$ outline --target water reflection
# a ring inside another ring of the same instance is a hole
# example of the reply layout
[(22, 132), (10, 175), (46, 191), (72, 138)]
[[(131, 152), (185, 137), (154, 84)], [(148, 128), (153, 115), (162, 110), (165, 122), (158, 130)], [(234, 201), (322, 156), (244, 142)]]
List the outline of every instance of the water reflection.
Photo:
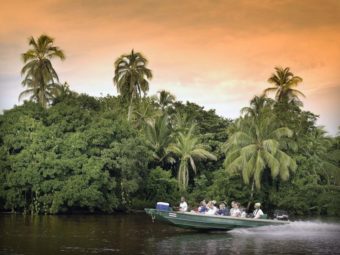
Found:
[(268, 247), (264, 247), (265, 243), (262, 239), (251, 239), (243, 237), (234, 238), (231, 234), (225, 233), (193, 233), (189, 234), (184, 234), (165, 238), (156, 242), (153, 240), (149, 240), (149, 246), (154, 248), (155, 254), (207, 254), (211, 255), (226, 254), (267, 254)]
[(154, 239), (148, 239), (148, 245), (154, 249), (155, 253), (162, 254), (230, 254), (305, 254), (340, 254), (339, 248), (340, 234), (340, 224), (330, 224), (310, 222), (297, 222), (289, 225), (262, 227), (250, 229), (237, 229), (229, 232), (203, 233), (187, 233), (178, 235), (168, 236), (157, 241)]
[(340, 249), (340, 224), (316, 222), (296, 222), (289, 225), (262, 227), (250, 229), (239, 229), (228, 232), (199, 232), (185, 230), (158, 223), (153, 224), (147, 216), (143, 215), (77, 216), (38, 216), (0, 215), (0, 254), (23, 254), (27, 255), (34, 254), (49, 254), (53, 255), (68, 254), (186, 254), (273, 254), (337, 254)]
[(184, 233), (177, 235), (169, 236), (159, 240), (152, 239), (148, 239), (148, 246), (152, 247), (156, 254), (209, 254), (213, 255), (216, 254), (220, 254), (222, 248), (223, 248), (222, 244), (228, 239), (231, 239), (226, 234), (198, 233)]

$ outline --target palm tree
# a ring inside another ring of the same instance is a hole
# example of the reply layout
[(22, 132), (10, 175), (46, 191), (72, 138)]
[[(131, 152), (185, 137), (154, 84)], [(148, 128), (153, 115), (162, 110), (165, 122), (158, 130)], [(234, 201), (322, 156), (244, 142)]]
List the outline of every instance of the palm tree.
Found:
[(304, 153), (308, 154), (312, 160), (320, 164), (313, 164), (313, 167), (309, 169), (315, 172), (312, 174), (323, 176), (326, 180), (328, 185), (330, 184), (331, 180), (335, 181), (340, 179), (340, 175), (339, 168), (332, 162), (330, 150), (332, 146), (332, 142), (331, 138), (327, 136), (327, 133), (322, 126), (311, 131), (305, 139), (308, 143), (304, 144), (303, 150), (307, 150)]
[(146, 67), (148, 63), (147, 59), (140, 53), (136, 53), (132, 49), (131, 54), (127, 55), (126, 54), (121, 56), (116, 60), (114, 64), (115, 68), (115, 75), (113, 79), (114, 84), (117, 88), (118, 93), (120, 93), (123, 97), (129, 101), (128, 120), (130, 120), (132, 111), (132, 103), (135, 98), (140, 98), (142, 93), (146, 96), (146, 93), (149, 89), (149, 80), (152, 79), (152, 74), (151, 70)]
[(53, 45), (54, 39), (47, 35), (43, 34), (36, 40), (32, 37), (29, 38), (29, 45), (33, 47), (26, 52), (22, 54), (22, 59), (25, 64), (20, 73), (25, 76), (22, 82), (23, 86), (26, 86), (28, 89), (21, 93), (19, 97), (19, 100), (24, 96), (32, 94), (31, 99), (35, 100), (39, 103), (45, 108), (47, 107), (47, 104), (53, 96), (55, 88), (59, 82), (58, 76), (52, 65), (51, 60), (54, 58), (65, 59), (64, 52), (60, 48)]
[(155, 118), (161, 115), (161, 113), (155, 104), (154, 99), (149, 97), (145, 97), (136, 104), (135, 103), (135, 108), (132, 113), (131, 118), (136, 128), (140, 128), (144, 127), (147, 123), (151, 121)]
[(189, 117), (186, 113), (182, 113), (178, 112), (176, 114), (172, 115), (171, 123), (176, 133), (184, 133), (189, 131), (193, 124), (195, 124), (190, 115)]
[(56, 87), (55, 92), (56, 95), (60, 97), (63, 97), (71, 95), (77, 95), (77, 93), (71, 90), (69, 84), (66, 82), (63, 83), (65, 84), (60, 84)]
[(265, 109), (270, 110), (273, 104), (273, 100), (262, 95), (263, 96), (256, 96), (250, 101), (250, 105), (249, 107), (245, 107), (241, 109), (241, 114), (244, 114), (245, 116), (257, 118), (262, 114)]
[(194, 136), (195, 125), (192, 125), (188, 132), (184, 133), (180, 132), (176, 139), (176, 143), (170, 144), (167, 150), (168, 153), (173, 153), (179, 157), (180, 163), (177, 176), (179, 184), (179, 187), (183, 190), (187, 189), (189, 178), (189, 163), (195, 174), (197, 171), (195, 161), (196, 160), (206, 159), (217, 160), (216, 156), (206, 150), (205, 149), (203, 144), (200, 144), (198, 138)]
[(303, 80), (300, 76), (296, 76), (291, 72), (289, 67), (284, 68), (280, 67), (275, 67), (276, 73), (273, 73), (271, 77), (267, 81), (275, 86), (271, 87), (264, 90), (264, 95), (266, 95), (271, 92), (276, 92), (275, 95), (275, 99), (279, 102), (285, 102), (283, 101), (290, 102), (294, 101), (293, 102), (301, 104), (301, 102), (297, 96), (301, 96), (305, 97), (305, 95), (301, 92), (299, 90), (295, 89)]
[(152, 120), (147, 122), (147, 123), (144, 129), (146, 138), (147, 139), (147, 143), (149, 146), (153, 151), (153, 157), (159, 162), (161, 162), (166, 156), (166, 149), (169, 145), (173, 139), (172, 134), (169, 123), (169, 119), (167, 115), (161, 115), (163, 116), (158, 116)]
[(158, 103), (161, 107), (161, 108), (163, 112), (165, 108), (173, 103), (176, 99), (176, 97), (169, 92), (164, 90), (158, 92), (159, 96), (159, 98), (157, 98)]
[(285, 127), (277, 128), (276, 125), (275, 120), (272, 115), (264, 114), (257, 118), (247, 117), (239, 119), (236, 123), (236, 130), (230, 137), (226, 145), (226, 158), (224, 164), (227, 171), (231, 173), (241, 172), (245, 184), (252, 182), (250, 201), (252, 200), (254, 191), (254, 185), (259, 190), (261, 186), (261, 179), (265, 168), (269, 168), (273, 179), (277, 177), (283, 180), (289, 179), (290, 171), (296, 171), (296, 162), (280, 148), (280, 142), (283, 137), (290, 137), (294, 134), (291, 130)]
[(61, 85), (50, 82), (41, 87), (39, 82), (38, 82), (33, 78), (26, 78), (23, 82), (22, 84), (28, 88), (19, 94), (19, 99), (20, 101), (23, 97), (30, 96), (29, 100), (35, 101), (39, 103), (45, 108), (46, 108), (48, 102), (52, 100), (54, 98), (59, 94), (59, 90)]

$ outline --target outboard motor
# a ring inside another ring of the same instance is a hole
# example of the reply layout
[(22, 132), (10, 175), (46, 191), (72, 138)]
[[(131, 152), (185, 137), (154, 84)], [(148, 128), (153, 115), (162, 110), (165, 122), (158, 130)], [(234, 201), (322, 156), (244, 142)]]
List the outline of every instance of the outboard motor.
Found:
[(275, 210), (274, 213), (274, 219), (280, 220), (287, 221), (289, 220), (289, 216), (287, 212), (283, 210)]

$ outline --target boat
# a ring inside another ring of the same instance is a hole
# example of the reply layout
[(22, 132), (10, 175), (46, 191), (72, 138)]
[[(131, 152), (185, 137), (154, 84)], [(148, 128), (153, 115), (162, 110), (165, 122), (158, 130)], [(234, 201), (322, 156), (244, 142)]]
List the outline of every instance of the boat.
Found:
[(222, 230), (226, 231), (231, 230), (237, 228), (249, 228), (265, 226), (274, 225), (282, 225), (289, 224), (289, 221), (285, 221), (266, 219), (260, 219), (246, 218), (226, 216), (212, 215), (206, 215), (194, 212), (183, 212), (167, 210), (162, 210), (151, 208), (144, 208), (145, 212), (150, 215), (153, 221), (157, 220), (172, 225), (179, 227), (186, 228), (201, 230)]

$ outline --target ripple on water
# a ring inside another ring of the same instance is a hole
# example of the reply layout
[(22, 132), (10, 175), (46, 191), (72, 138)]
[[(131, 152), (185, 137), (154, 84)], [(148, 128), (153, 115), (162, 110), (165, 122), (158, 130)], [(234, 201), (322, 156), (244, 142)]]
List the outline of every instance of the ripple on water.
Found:
[(289, 224), (277, 226), (267, 226), (255, 228), (247, 229), (235, 229), (227, 233), (234, 235), (251, 236), (259, 236), (271, 238), (289, 238), (287, 239), (296, 238), (308, 238), (312, 237), (321, 238), (335, 238), (339, 240), (340, 236), (340, 224), (333, 223), (335, 224), (316, 222), (310, 222), (298, 221), (296, 222), (292, 222)]
[(74, 247), (62, 247), (60, 251), (63, 252), (70, 252), (70, 251), (79, 253), (80, 254), (97, 254), (110, 253), (117, 252), (121, 251), (119, 249), (107, 248), (92, 248)]
[(240, 246), (252, 244), (251, 247), (252, 251), (260, 251), (265, 249), (262, 247), (267, 247), (266, 252), (278, 254), (340, 254), (340, 247), (339, 243), (340, 239), (340, 224), (335, 224), (316, 222), (309, 222), (297, 221), (286, 225), (274, 226), (269, 226), (247, 229), (235, 229), (227, 233), (240, 242)]

